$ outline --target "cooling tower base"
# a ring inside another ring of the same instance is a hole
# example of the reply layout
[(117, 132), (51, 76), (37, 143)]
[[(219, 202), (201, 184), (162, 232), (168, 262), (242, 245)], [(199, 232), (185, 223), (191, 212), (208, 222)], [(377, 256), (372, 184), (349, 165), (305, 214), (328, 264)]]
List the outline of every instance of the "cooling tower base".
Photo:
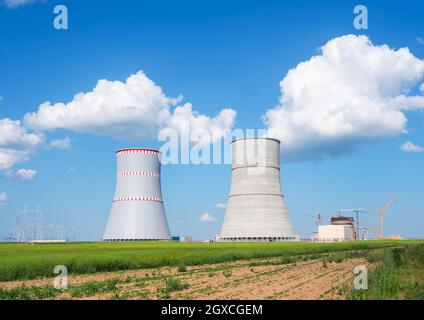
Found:
[(172, 241), (169, 239), (103, 239), (104, 242), (154, 242), (161, 242)]
[(248, 237), (246, 238), (221, 238), (220, 237), (219, 242), (284, 242), (299, 241), (298, 237)]

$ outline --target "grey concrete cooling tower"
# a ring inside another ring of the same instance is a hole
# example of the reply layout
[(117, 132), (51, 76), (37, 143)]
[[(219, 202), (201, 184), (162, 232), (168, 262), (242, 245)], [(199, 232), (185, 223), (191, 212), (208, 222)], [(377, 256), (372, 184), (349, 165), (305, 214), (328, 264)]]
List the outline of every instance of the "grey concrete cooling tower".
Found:
[(116, 152), (117, 158), (117, 178), (115, 195), (106, 229), (103, 238), (104, 241), (129, 241), (152, 240), (171, 240), (169, 228), (167, 222), (162, 199), (160, 179), (160, 152), (155, 150), (147, 149), (124, 149)]
[(227, 209), (220, 236), (220, 241), (294, 241), (298, 238), (293, 231), (288, 215), (280, 184), (280, 140), (265, 138), (247, 138), (233, 141), (232, 146), (232, 176), (231, 187)]

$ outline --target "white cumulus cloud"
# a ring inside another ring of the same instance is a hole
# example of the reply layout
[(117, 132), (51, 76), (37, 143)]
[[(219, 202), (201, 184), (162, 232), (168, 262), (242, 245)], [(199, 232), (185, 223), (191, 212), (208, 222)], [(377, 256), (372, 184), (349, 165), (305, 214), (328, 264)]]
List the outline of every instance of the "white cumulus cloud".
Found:
[(174, 130), (179, 133), (183, 130), (189, 129), (190, 135), (190, 140), (194, 142), (199, 142), (203, 144), (212, 143), (225, 136), (230, 132), (235, 123), (236, 113), (233, 109), (227, 108), (220, 111), (218, 115), (213, 118), (205, 115), (202, 115), (197, 112), (192, 110), (192, 106), (189, 102), (181, 106), (176, 107), (171, 117), (168, 118), (166, 122), (166, 128)]
[(31, 4), (37, 2), (46, 2), (49, 0), (5, 0), (3, 1), (6, 7), (11, 8), (15, 8)]
[(7, 170), (9, 169), (17, 163), (27, 161), (36, 149), (43, 143), (44, 139), (42, 134), (31, 133), (26, 130), (28, 129), (23, 128), (19, 120), (15, 121), (7, 118), (0, 119), (0, 171)]
[(14, 173), (17, 178), (23, 181), (31, 181), (35, 179), (37, 174), (37, 171), (32, 169), (19, 169)]
[(414, 153), (420, 153), (424, 152), (424, 147), (419, 146), (409, 141), (401, 145), (400, 149), (405, 152)]
[(189, 102), (181, 106), (176, 105), (183, 100), (181, 96), (173, 98), (165, 95), (161, 88), (140, 71), (127, 78), (125, 82), (117, 81), (100, 80), (92, 91), (76, 94), (71, 102), (65, 103), (54, 103), (46, 102), (39, 106), (37, 112), (25, 114), (24, 124), (29, 128), (42, 131), (58, 129), (67, 129), (80, 132), (104, 135), (119, 139), (129, 139), (155, 136), (161, 129), (168, 128), (179, 131), (183, 123), (188, 125), (190, 129), (209, 134), (213, 129), (225, 133), (229, 127), (233, 127), (235, 116), (235, 111), (228, 109), (221, 110), (216, 117), (212, 118), (192, 110), (192, 106)]
[(424, 108), (424, 95), (409, 95), (417, 85), (421, 85), (424, 75), (424, 61), (417, 58), (406, 48), (395, 50), (386, 45), (376, 46), (365, 36), (346, 35), (331, 40), (321, 48), (321, 53), (291, 69), (280, 83), (281, 91), (280, 103), (276, 108), (267, 111), (263, 118), (264, 122), (268, 129), (268, 135), (282, 140), (284, 153), (289, 160), (317, 160), (326, 155), (338, 155), (355, 150), (359, 145), (406, 132), (407, 119), (403, 111)]
[(50, 145), (50, 147), (57, 149), (63, 149), (61, 150), (69, 149), (71, 146), (71, 139), (68, 137), (66, 137), (62, 139), (56, 139), (51, 141), (49, 145)]
[(216, 218), (210, 214), (208, 213), (203, 213), (200, 218), (199, 220), (202, 222), (216, 222)]
[(215, 206), (216, 208), (223, 209), (227, 208), (227, 204), (223, 203), (217, 203)]
[(2, 205), (6, 203), (8, 199), (8, 196), (6, 192), (0, 192), (0, 205)]
[(79, 93), (74, 96), (73, 100), (67, 103), (55, 103), (45, 102), (39, 107), (37, 112), (24, 115), (24, 121), (27, 127), (41, 130), (68, 129), (80, 132), (92, 133), (111, 136), (117, 138), (140, 138), (144, 137), (156, 129), (164, 120), (170, 116), (169, 106), (175, 104), (178, 100), (165, 96), (161, 89), (141, 71), (127, 78), (126, 82), (117, 81), (99, 80), (94, 89), (86, 93)]

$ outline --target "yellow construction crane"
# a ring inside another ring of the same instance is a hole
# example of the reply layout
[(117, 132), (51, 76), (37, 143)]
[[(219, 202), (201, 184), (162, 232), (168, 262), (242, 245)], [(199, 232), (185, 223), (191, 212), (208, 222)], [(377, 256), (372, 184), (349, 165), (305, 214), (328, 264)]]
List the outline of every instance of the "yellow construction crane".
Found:
[(391, 205), (392, 205), (395, 200), (396, 202), (396, 196), (393, 196), (385, 206), (384, 208), (380, 209), (379, 215), (380, 219), (380, 240), (384, 239), (383, 230), (383, 217), (386, 212)]

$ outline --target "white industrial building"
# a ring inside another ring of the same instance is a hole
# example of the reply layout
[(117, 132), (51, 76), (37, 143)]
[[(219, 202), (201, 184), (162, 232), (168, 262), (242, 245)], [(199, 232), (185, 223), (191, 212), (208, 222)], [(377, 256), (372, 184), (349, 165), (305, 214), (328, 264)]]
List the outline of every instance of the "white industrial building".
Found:
[(280, 183), (280, 140), (268, 138), (247, 138), (233, 141), (232, 146), (232, 175), (231, 186), (226, 213), (218, 241), (294, 241), (298, 240), (291, 225)]
[(117, 170), (115, 196), (112, 203), (112, 207), (107, 225), (103, 237), (103, 241), (129, 241), (152, 240), (171, 240), (171, 236), (164, 209), (161, 190), (160, 177), (160, 152), (156, 150), (146, 149), (124, 149), (116, 151), (117, 161)]
[(354, 241), (354, 231), (352, 225), (336, 225), (330, 224), (332, 225), (322, 225), (318, 226), (318, 241), (323, 242), (337, 242)]

